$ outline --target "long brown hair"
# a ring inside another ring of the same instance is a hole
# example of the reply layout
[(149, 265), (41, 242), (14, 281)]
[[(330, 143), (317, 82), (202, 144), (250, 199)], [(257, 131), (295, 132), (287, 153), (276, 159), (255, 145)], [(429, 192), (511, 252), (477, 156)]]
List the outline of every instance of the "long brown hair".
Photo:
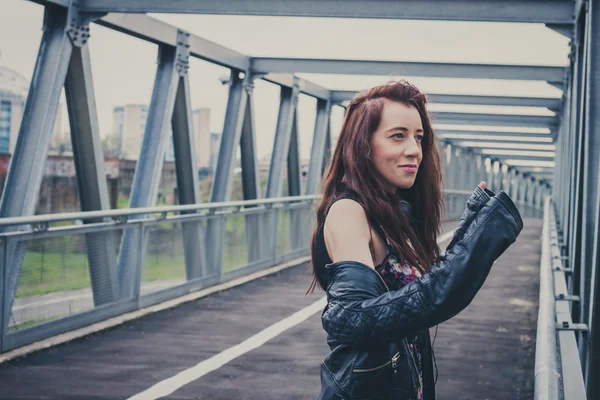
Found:
[[(313, 292), (317, 284), (325, 290), (327, 284), (320, 280), (317, 271), (315, 248), (318, 226), (324, 222), (328, 205), (336, 197), (336, 189), (343, 182), (359, 195), (367, 214), (380, 223), (389, 240), (401, 259), (425, 272), (439, 259), (440, 250), (437, 242), (441, 217), (444, 207), (440, 155), (431, 122), (426, 108), (427, 97), (414, 86), (405, 81), (395, 81), (357, 93), (347, 107), (343, 123), (333, 155), (324, 175), (322, 183), (322, 197), (317, 209), (317, 225), (312, 237), (311, 251), (313, 274), (313, 280), (307, 292)], [(371, 157), (372, 153), (371, 137), (379, 126), (385, 99), (399, 102), (416, 108), (421, 118), (424, 134), (422, 145), (423, 157), (413, 186), (408, 189), (398, 189), (395, 194), (388, 191), (374, 177), (377, 173)], [(399, 203), (401, 199), (409, 202), (412, 206), (413, 215), (418, 222), (412, 227), (407, 215), (400, 210)], [(406, 236), (410, 240), (410, 244), (405, 240)]]

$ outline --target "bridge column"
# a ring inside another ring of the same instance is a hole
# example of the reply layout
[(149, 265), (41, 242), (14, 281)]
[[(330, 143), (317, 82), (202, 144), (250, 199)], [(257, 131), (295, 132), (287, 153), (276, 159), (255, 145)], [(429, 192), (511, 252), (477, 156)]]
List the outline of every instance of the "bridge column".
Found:
[(322, 166), (326, 159), (326, 142), (329, 135), (329, 129), (331, 109), (331, 104), (329, 100), (317, 99), (317, 109), (313, 139), (309, 166), (306, 184), (305, 194), (308, 195), (316, 194), (317, 188), (322, 176)]
[[(179, 80), (177, 87), (172, 118), (172, 128), (179, 204), (186, 205), (201, 203), (194, 140), (194, 131), (190, 95), (188, 68), (189, 52), (188, 41), (189, 33), (179, 32), (177, 52), (179, 56), (177, 66)], [(208, 273), (204, 243), (204, 229), (201, 221), (181, 222), (186, 270), (186, 277), (188, 281), (206, 276)]]
[(490, 157), (488, 159), (489, 165), (489, 169), (487, 172), (487, 188), (492, 191), (495, 191), (495, 181), (494, 166), (495, 160)]
[[(45, 13), (43, 32), (40, 45), (15, 148), (10, 163), (0, 204), (0, 218), (34, 215), (40, 187), (45, 168), (45, 163), (56, 117), (61, 90), (65, 81), (73, 46), (66, 32), (69, 16), (66, 9), (51, 7), (47, 7)], [(9, 245), (5, 255), (6, 283), (3, 287), (7, 292), (4, 297), (8, 300), (4, 303), (3, 318), (1, 329), (6, 331), (20, 276), (25, 249), (23, 241)], [(12, 227), (2, 230), (6, 232), (16, 229)]]
[[(213, 184), (211, 194), (211, 202), (224, 202), (230, 198), (236, 147), (240, 142), (248, 98), (246, 87), (254, 78), (232, 69), (229, 90), (229, 95), (217, 163), (213, 177)], [(207, 222), (206, 247), (209, 276), (220, 276), (222, 268), (224, 234), (225, 224), (224, 218), (218, 217), (211, 219)]]
[[(72, 9), (72, 14), (77, 22), (71, 24), (69, 35), (72, 39), (73, 47), (65, 83), (65, 91), (71, 131), (71, 138), (81, 210), (87, 211), (110, 210), (110, 205), (106, 177), (102, 144), (98, 128), (90, 58), (87, 40), (89, 29), (89, 20), (81, 17)], [(116, 256), (117, 252), (114, 232), (85, 233), (85, 240), (94, 304), (98, 306), (116, 301), (118, 297), (118, 286)], [(84, 221), (85, 223), (102, 222), (102, 219)]]
[[(155, 205), (157, 197), (168, 137), (168, 127), (172, 120), (174, 107), (180, 76), (178, 70), (181, 66), (180, 57), (180, 49), (165, 45), (160, 45), (158, 51), (158, 62), (153, 91), (139, 157), (134, 175), (129, 206), (131, 208), (150, 207)], [(139, 296), (141, 275), (147, 240), (147, 236), (144, 227), (140, 225), (134, 228), (126, 228), (123, 233), (119, 261), (119, 278), (121, 285), (121, 299), (135, 298)], [(138, 216), (134, 219), (143, 218), (143, 216)]]
[[(267, 184), (266, 193), (266, 198), (276, 198), (282, 196), (283, 184), (283, 173), (286, 160), (290, 150), (290, 144), (296, 143), (291, 139), (294, 134), (296, 119), (295, 119), (299, 90), (297, 79), (296, 78), (292, 87), (281, 87), (280, 104), (276, 130)], [(266, 227), (268, 240), (264, 241), (267, 245), (266, 250), (271, 252), (274, 259), (277, 259), (278, 237), (278, 211), (274, 210), (266, 215)], [(293, 231), (291, 223), (289, 229)]]
[(584, 154), (583, 160), (582, 231), (581, 265), (585, 270), (583, 277), (580, 306), (582, 310), (582, 317), (581, 322), (588, 324), (589, 332), (579, 336), (584, 341), (580, 343), (583, 359), (584, 376), (586, 381), (588, 398), (598, 398), (600, 394), (600, 382), (597, 378), (600, 372), (600, 258), (600, 187), (600, 160), (598, 156), (600, 149), (600, 43), (600, 4), (596, 0), (588, 2), (587, 23), (587, 29), (584, 43), (588, 54), (584, 59), (586, 63), (585, 72), (587, 101), (585, 105)]

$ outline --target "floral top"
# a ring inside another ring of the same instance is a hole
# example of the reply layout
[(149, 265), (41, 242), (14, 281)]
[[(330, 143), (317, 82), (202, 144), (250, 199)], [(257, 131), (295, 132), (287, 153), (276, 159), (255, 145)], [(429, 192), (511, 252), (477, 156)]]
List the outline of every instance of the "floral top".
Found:
[[(376, 267), (376, 271), (379, 273), (390, 290), (397, 290), (409, 283), (422, 276), (419, 270), (415, 267), (399, 261), (388, 241), (388, 251), (386, 256), (382, 263)], [(423, 378), (422, 355), (418, 345), (418, 337), (414, 336), (407, 338), (409, 348), (412, 350), (419, 378), (418, 396), (417, 399), (423, 400)]]

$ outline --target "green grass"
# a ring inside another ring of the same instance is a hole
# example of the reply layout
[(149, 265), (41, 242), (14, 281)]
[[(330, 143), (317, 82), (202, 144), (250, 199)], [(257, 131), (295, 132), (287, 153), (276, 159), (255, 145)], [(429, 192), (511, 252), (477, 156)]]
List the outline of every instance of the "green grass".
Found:
[[(17, 298), (71, 290), (76, 290), (91, 287), (87, 254), (80, 249), (84, 246), (76, 242), (74, 236), (56, 239), (46, 239), (44, 243), (49, 250), (40, 251), (39, 246), (34, 250), (26, 251), (23, 262), (18, 289), (16, 294)], [(145, 255), (142, 273), (142, 282), (172, 279), (186, 279), (185, 261), (180, 229), (176, 229), (171, 232), (173, 224), (168, 224), (166, 231), (162, 227), (150, 232), (150, 237), (148, 249)], [(223, 270), (226, 271), (247, 265), (247, 252), (245, 236), (245, 217), (240, 215), (226, 218), (226, 238), (223, 261)], [(156, 238), (151, 237), (161, 231), (163, 236)], [(57, 251), (58, 248), (64, 248), (64, 251)], [(164, 243), (157, 243), (162, 239)]]
[(44, 319), (32, 320), (21, 323), (20, 324), (12, 325), (8, 327), (8, 331), (11, 332), (28, 328), (34, 326), (57, 319), (58, 318), (47, 318), (49, 319)]

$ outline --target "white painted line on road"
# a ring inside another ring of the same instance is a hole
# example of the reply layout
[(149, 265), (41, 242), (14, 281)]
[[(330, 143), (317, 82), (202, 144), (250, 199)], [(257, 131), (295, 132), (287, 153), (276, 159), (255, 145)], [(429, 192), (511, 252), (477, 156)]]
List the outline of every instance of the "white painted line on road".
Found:
[[(221, 367), (231, 361), (261, 346), (269, 340), (277, 336), (292, 327), (299, 324), (318, 312), (322, 311), (326, 304), (326, 297), (322, 297), (321, 299), (286, 318), (268, 327), (260, 332), (237, 345), (227, 349), (216, 355), (208, 359), (201, 362), (195, 366), (185, 370), (172, 377), (157, 383), (148, 389), (129, 398), (128, 400), (155, 400), (173, 393), (182, 387)], [(438, 237), (437, 243), (440, 244), (451, 238), (456, 229), (454, 229)]]
[(248, 352), (261, 346), (269, 340), (277, 336), (283, 332), (299, 324), (318, 312), (322, 312), (326, 304), (326, 296), (322, 298), (288, 317), (272, 325), (237, 345), (226, 350), (206, 360), (201, 362), (195, 366), (185, 370), (172, 377), (162, 381), (142, 392), (129, 398), (129, 400), (154, 400), (171, 394), (180, 388), (193, 381), (199, 378)]

